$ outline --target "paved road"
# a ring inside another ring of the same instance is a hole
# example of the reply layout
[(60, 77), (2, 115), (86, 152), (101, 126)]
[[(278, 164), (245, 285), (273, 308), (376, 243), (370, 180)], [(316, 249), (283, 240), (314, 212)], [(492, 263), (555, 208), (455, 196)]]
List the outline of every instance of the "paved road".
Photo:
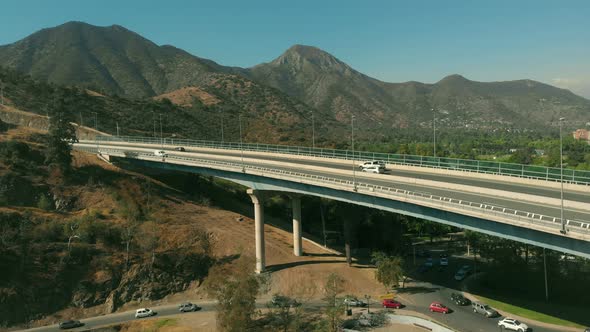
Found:
[[(560, 207), (533, 202), (483, 194), (471, 193), (440, 187), (436, 188), (394, 181), (388, 174), (381, 174), (381, 178), (362, 178), (362, 182), (376, 185), (393, 187), (405, 190), (427, 194), (441, 196), (502, 207), (560, 218)], [(314, 175), (318, 175), (345, 180), (350, 180), (352, 175), (333, 173), (334, 170), (347, 170), (353, 168), (328, 160), (299, 160), (295, 158), (285, 156), (262, 154), (249, 154), (244, 165), (259, 166), (296, 172), (301, 172), (301, 167), (305, 165), (325, 167), (325, 170), (306, 170), (305, 172)], [(402, 171), (394, 170), (393, 174), (398, 175), (402, 174), (408, 178), (425, 179), (443, 182), (455, 183), (514, 192), (550, 197), (559, 196), (559, 190), (549, 188), (528, 186), (506, 182), (497, 182), (471, 178), (432, 174), (425, 174), (421, 172)], [(589, 209), (585, 210), (570, 208), (565, 208), (565, 215), (567, 219), (583, 221), (590, 221), (590, 204), (588, 204)], [(580, 192), (567, 192), (565, 198), (569, 200), (574, 200), (580, 202), (590, 202), (590, 189), (588, 194)], [(233, 151), (220, 150), (206, 153), (218, 156), (239, 157), (241, 153)], [(125, 148), (126, 151), (146, 152), (140, 149), (150, 149), (146, 151), (153, 152), (154, 146), (142, 145), (132, 148)], [(190, 148), (185, 152), (179, 152), (169, 151), (170, 156), (176, 156), (186, 158), (191, 157)], [(259, 158), (259, 161), (253, 162), (247, 160), (252, 157)], [(277, 161), (285, 162), (281, 166), (271, 163)], [(194, 158), (204, 159), (202, 155)], [(359, 177), (362, 172), (358, 172)]]
[[(558, 189), (543, 187), (539, 187), (510, 182), (510, 177), (506, 177), (507, 181), (503, 182), (470, 177), (428, 173), (420, 171), (402, 170), (397, 169), (390, 174), (411, 178), (443, 182), (487, 188), (491, 188), (495, 189), (554, 198), (560, 198), (560, 190)], [(342, 170), (352, 170), (352, 160), (350, 165), (342, 164), (341, 160), (337, 161), (327, 158), (317, 158), (313, 160), (298, 160), (296, 155), (285, 155), (269, 153), (264, 153), (248, 152), (245, 158), (255, 158), (259, 160), (264, 160), (316, 166)], [(590, 202), (590, 187), (586, 193), (575, 191), (564, 190), (565, 199), (580, 202)], [(240, 157), (242, 154), (238, 151), (219, 149), (208, 149), (206, 153), (211, 155), (235, 157)], [(140, 144), (134, 146), (149, 149), (159, 149), (158, 145)], [(203, 153), (202, 149), (186, 147), (187, 152), (196, 152)], [(184, 156), (185, 154), (172, 151), (166, 149), (167, 152), (172, 155)], [(355, 166), (361, 162), (355, 161)]]
[[(119, 324), (130, 321), (136, 320), (134, 316), (135, 310), (129, 311), (100, 316), (79, 320), (85, 324), (84, 326), (75, 329), (71, 329), (71, 331), (83, 331), (104, 326)], [(178, 304), (170, 305), (153, 307), (149, 307), (157, 313), (156, 316), (149, 318), (142, 318), (145, 319), (156, 319), (160, 317), (179, 314)], [(30, 329), (21, 331), (48, 332), (61, 331), (55, 323), (54, 325)], [(202, 307), (201, 311), (215, 311), (215, 303), (210, 301), (207, 302), (198, 302), (198, 305)], [(187, 315), (195, 313), (189, 312), (191, 313), (182, 313)]]

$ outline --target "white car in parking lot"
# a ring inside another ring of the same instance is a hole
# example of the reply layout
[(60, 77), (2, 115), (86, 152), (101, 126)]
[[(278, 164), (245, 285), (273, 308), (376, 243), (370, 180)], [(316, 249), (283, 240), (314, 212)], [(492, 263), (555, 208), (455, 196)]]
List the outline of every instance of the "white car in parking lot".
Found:
[(503, 329), (506, 329), (520, 332), (524, 332), (528, 331), (529, 327), (526, 324), (522, 323), (515, 319), (511, 318), (504, 318), (498, 322), (498, 326)]

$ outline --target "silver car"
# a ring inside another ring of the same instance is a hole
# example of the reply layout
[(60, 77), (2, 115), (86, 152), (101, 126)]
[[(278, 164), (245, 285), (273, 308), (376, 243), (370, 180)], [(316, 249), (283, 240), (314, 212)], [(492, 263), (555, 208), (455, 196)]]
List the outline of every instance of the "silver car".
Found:
[(197, 311), (201, 309), (199, 306), (190, 302), (186, 302), (179, 305), (179, 311), (182, 312), (186, 312)]
[(499, 316), (499, 313), (488, 305), (483, 303), (477, 302), (473, 302), (472, 304), (473, 312), (482, 314), (489, 318)]

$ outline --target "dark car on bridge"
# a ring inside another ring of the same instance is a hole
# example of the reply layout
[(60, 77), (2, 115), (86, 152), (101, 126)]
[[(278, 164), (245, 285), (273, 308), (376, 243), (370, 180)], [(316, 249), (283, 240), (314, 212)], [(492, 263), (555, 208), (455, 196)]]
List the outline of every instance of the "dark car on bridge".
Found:
[(84, 324), (77, 320), (69, 320), (59, 323), (59, 328), (62, 329), (70, 329), (79, 327), (84, 326)]
[(465, 298), (462, 294), (458, 293), (452, 293), (451, 295), (451, 299), (455, 304), (463, 306), (465, 305), (469, 305), (471, 302), (469, 299)]

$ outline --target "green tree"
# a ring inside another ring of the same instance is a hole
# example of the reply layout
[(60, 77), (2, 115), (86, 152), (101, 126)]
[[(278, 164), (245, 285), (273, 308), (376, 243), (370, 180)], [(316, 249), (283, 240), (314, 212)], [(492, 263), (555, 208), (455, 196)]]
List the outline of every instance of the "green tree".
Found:
[(294, 298), (280, 294), (275, 294), (275, 301), (269, 306), (269, 310), (266, 316), (269, 327), (271, 327), (273, 331), (280, 331), (287, 332), (292, 331), (296, 332), (301, 330), (302, 321), (301, 320), (302, 312), (300, 303)]
[(49, 133), (47, 137), (47, 147), (45, 153), (45, 160), (47, 164), (55, 165), (65, 173), (69, 172), (71, 168), (71, 144), (76, 138), (76, 133), (71, 121), (72, 112), (66, 90), (62, 90), (49, 106), (48, 110), (49, 118)]
[(397, 285), (403, 278), (404, 271), (403, 270), (403, 261), (401, 257), (395, 256), (389, 256), (382, 252), (374, 252), (372, 255), (372, 262), (376, 265), (375, 278), (380, 282), (388, 289), (390, 289)]
[(324, 289), (324, 295), (323, 300), (326, 305), (326, 319), (325, 323), (327, 332), (335, 332), (340, 330), (341, 321), (341, 317), (343, 309), (343, 302), (339, 300), (338, 296), (343, 290), (343, 279), (338, 275), (332, 272), (328, 277)]
[(253, 268), (255, 260), (249, 256), (241, 256), (231, 268), (228, 264), (214, 266), (210, 269), (206, 284), (206, 288), (210, 296), (214, 297), (218, 301), (217, 306), (217, 324), (219, 331), (235, 332), (250, 331), (256, 330), (253, 319), (255, 312), (256, 297), (259, 292), (261, 283), (260, 278), (254, 273)]

